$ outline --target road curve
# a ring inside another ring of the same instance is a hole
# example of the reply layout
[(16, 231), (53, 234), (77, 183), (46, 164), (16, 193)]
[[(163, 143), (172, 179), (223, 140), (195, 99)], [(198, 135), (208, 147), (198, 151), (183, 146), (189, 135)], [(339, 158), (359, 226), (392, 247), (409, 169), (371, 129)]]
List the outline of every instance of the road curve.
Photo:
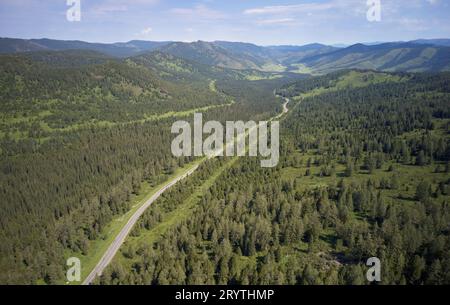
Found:
[(287, 106), (290, 100), (288, 98), (284, 99), (287, 101), (283, 104), (283, 114), (286, 114), (289, 110)]
[[(91, 284), (96, 277), (101, 275), (104, 270), (112, 260), (118, 251), (120, 247), (124, 242), (129, 233), (140, 217), (151, 204), (155, 201), (167, 190), (178, 182), (189, 176), (195, 172), (199, 168), (199, 163), (185, 173), (173, 179), (166, 184), (147, 200), (130, 218), (126, 224), (121, 230), (114, 240), (108, 248), (100, 260), (95, 267), (85, 279), (82, 283), (83, 285), (87, 285)], [(275, 117), (274, 120), (282, 116), (288, 112), (287, 104), (289, 103), (289, 99), (285, 98), (285, 102), (283, 105), (283, 109), (282, 113)], [(208, 156), (211, 158), (218, 155), (216, 151), (212, 156)]]

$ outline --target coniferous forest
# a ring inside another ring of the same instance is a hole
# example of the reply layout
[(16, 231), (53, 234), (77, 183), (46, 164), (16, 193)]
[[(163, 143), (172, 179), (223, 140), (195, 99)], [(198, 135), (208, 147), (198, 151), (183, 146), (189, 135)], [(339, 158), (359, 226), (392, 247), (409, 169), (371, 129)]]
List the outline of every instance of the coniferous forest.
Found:
[[(383, 273), (382, 284), (446, 284), (450, 283), (449, 228), (450, 219), (449, 168), (449, 95), (450, 74), (425, 74), (421, 75), (376, 73), (369, 71), (345, 71), (286, 85), (279, 89), (279, 93), (294, 100), (293, 110), (282, 123), (282, 160), (276, 169), (261, 169), (257, 159), (244, 158), (233, 161), (223, 159), (211, 161), (190, 181), (169, 192), (147, 211), (107, 271), (96, 283), (102, 284), (302, 284), (365, 284), (366, 259), (375, 256), (381, 259)], [(190, 206), (186, 216), (168, 229), (163, 225), (172, 221), (176, 209), (185, 211)], [(188, 197), (196, 189), (203, 186), (206, 190), (194, 198)], [(220, 176), (211, 178), (219, 167)]]
[[(168, 181), (198, 163), (199, 169), (167, 190), (144, 212), (107, 268), (93, 284), (215, 284), (366, 285), (367, 258), (380, 258), (382, 271), (381, 284), (428, 285), (450, 284), (450, 72), (400, 72), (351, 69), (313, 75), (291, 70), (280, 71), (261, 69), (248, 54), (240, 57), (223, 49), (215, 58), (241, 59), (230, 66), (199, 60), (219, 51), (219, 46), (195, 45), (183, 59), (179, 44), (170, 48), (122, 57), (90, 50), (49, 50), (0, 55), (0, 284), (66, 284), (67, 258), (81, 258), (83, 279), (89, 274), (132, 213)], [(289, 111), (280, 117), (280, 161), (275, 168), (261, 168), (259, 157), (219, 157), (207, 160), (197, 157), (173, 157), (171, 123), (181, 119), (191, 122), (195, 112), (202, 112), (204, 120), (229, 121), (268, 120), (280, 114), (286, 101)]]

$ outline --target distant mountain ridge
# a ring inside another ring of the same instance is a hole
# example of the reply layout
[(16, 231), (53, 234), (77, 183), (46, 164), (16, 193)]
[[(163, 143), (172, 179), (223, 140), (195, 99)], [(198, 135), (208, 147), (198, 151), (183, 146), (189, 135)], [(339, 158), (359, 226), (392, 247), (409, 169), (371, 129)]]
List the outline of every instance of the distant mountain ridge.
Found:
[(206, 64), (235, 69), (252, 69), (264, 71), (275, 71), (282, 72), (288, 70), (291, 63), (296, 63), (305, 57), (310, 56), (327, 53), (339, 49), (330, 46), (319, 44), (311, 44), (303, 46), (277, 46), (263, 47), (248, 43), (219, 41), (210, 42), (200, 41), (189, 43), (175, 42), (162, 47), (159, 50), (163, 52), (167, 52), (173, 55)]
[[(241, 42), (216, 41), (210, 42), (203, 41), (187, 42), (160, 42), (136, 40), (120, 43), (90, 43), (82, 41), (69, 41), (46, 39), (28, 39), (0, 38), (0, 53), (42, 52), (76, 50), (86, 50), (98, 52), (112, 57), (125, 58), (154, 51), (162, 52), (194, 62), (206, 65), (239, 70), (256, 70), (268, 72), (288, 72), (322, 74), (341, 69), (367, 69), (389, 71), (423, 72), (428, 71), (450, 71), (450, 39), (421, 39), (408, 42), (397, 42), (356, 44), (343, 48), (316, 43), (299, 46), (291, 45), (271, 46), (259, 46), (254, 44)], [(97, 61), (101, 62), (105, 60), (100, 54), (85, 54), (90, 58), (88, 62)], [(84, 59), (76, 57), (77, 63), (82, 64)], [(51, 56), (42, 58), (48, 60)]]
[(411, 41), (411, 43), (422, 44), (429, 44), (439, 46), (446, 46), (450, 47), (450, 39), (417, 39), (419, 40), (415, 40)]
[(260, 63), (257, 56), (251, 56), (245, 53), (241, 52), (238, 54), (213, 43), (201, 41), (189, 43), (179, 42), (174, 42), (160, 48), (159, 51), (165, 52), (175, 56), (198, 62), (204, 64), (230, 68), (235, 69), (260, 69)]
[(138, 41), (140, 40), (131, 41), (124, 43), (115, 43), (111, 44), (103, 43), (92, 43), (74, 40), (56, 40), (44, 38), (42, 39), (31, 39), (27, 40), (23, 39), (5, 38), (0, 38), (0, 53), (15, 53), (39, 51), (52, 51), (75, 50), (79, 49), (95, 51), (107, 54), (108, 55), (118, 57), (127, 57), (158, 48), (168, 43), (169, 42)]
[(302, 60), (302, 64), (317, 73), (327, 73), (333, 71), (344, 69), (366, 69), (395, 72), (396, 71), (421, 72), (432, 71), (446, 71), (450, 70), (450, 47), (431, 45), (433, 44), (422, 44), (409, 42), (405, 43), (397, 42), (374, 45), (370, 46), (362, 44), (356, 44), (349, 47), (325, 54), (308, 57)]
[(284, 60), (292, 57), (293, 62), (305, 57), (337, 50), (336, 48), (320, 44), (313, 44), (302, 46), (276, 46), (264, 47), (249, 43), (238, 42), (216, 41), (212, 42), (198, 41), (189, 43), (183, 42), (159, 42), (134, 40), (128, 42), (107, 44), (105, 43), (91, 43), (73, 40), (73, 41), (45, 39), (30, 39), (0, 38), (0, 53), (14, 53), (44, 51), (85, 50), (97, 51), (110, 56), (119, 57), (128, 57), (138, 55), (150, 51), (159, 50), (176, 56), (206, 64), (235, 69), (247, 69), (266, 70), (271, 71), (275, 67), (277, 71), (283, 70), (281, 66)]

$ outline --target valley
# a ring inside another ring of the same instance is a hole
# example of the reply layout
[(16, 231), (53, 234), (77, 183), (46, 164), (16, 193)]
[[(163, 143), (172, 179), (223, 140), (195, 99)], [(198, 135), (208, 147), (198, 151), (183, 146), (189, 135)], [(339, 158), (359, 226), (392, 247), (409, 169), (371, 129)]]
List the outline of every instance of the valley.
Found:
[[(97, 283), (102, 284), (148, 283), (157, 284), (244, 284), (248, 283), (271, 284), (360, 284), (364, 281), (358, 261), (369, 253), (380, 252), (384, 262), (383, 267), (386, 271), (384, 283), (411, 283), (415, 281), (408, 272), (415, 261), (427, 261), (419, 255), (407, 256), (428, 247), (427, 242), (435, 243), (436, 237), (418, 237), (419, 231), (414, 226), (425, 227), (428, 212), (445, 221), (448, 216), (448, 172), (444, 170), (445, 162), (436, 161), (439, 171), (432, 165), (410, 160), (411, 154), (405, 160), (400, 150), (377, 152), (377, 145), (361, 149), (347, 141), (337, 144), (346, 137), (339, 130), (327, 129), (331, 137), (326, 141), (317, 141), (329, 123), (337, 124), (329, 118), (318, 120), (316, 115), (306, 115), (319, 101), (346, 92), (365, 92), (367, 98), (376, 92), (392, 85), (401, 86), (409, 77), (400, 82), (396, 75), (354, 71), (340, 73), (329, 78), (336, 80), (335, 86), (319, 94), (311, 94), (288, 85), (279, 94), (288, 95), (295, 101), (301, 92), (303, 101), (296, 104), (284, 122), (284, 157), (281, 165), (275, 170), (259, 169), (257, 160), (239, 159), (224, 173), (220, 161), (210, 169), (200, 169), (199, 176), (205, 170), (205, 175), (172, 192), (158, 202), (146, 213), (132, 236)], [(217, 167), (222, 178), (212, 186), (208, 181)], [(366, 80), (338, 89), (340, 84), (355, 77)], [(435, 118), (435, 124), (445, 128), (437, 134), (445, 133), (449, 120)], [(184, 194), (192, 193), (192, 188), (202, 190), (193, 194), (197, 207), (192, 204), (192, 196), (184, 202)], [(442, 237), (442, 248), (447, 244), (439, 229), (434, 232)], [(422, 210), (422, 204), (434, 206), (432, 210)], [(421, 273), (420, 278), (430, 276), (427, 281), (434, 281), (433, 276)], [(425, 83), (423, 78), (417, 83), (410, 80), (410, 86)], [(420, 193), (423, 186), (427, 193), (424, 198)], [(371, 76), (383, 80), (379, 82), (372, 82)], [(406, 133), (400, 132), (399, 144)], [(439, 141), (437, 137), (425, 141)], [(292, 132), (301, 132), (294, 138)], [(410, 223), (413, 214), (415, 225)], [(341, 109), (342, 114), (347, 113), (346, 109)], [(446, 251), (441, 248), (443, 258)], [(365, 139), (373, 141), (377, 137)], [(399, 272), (397, 268), (406, 268)], [(307, 121), (316, 120), (314, 124)]]
[[(364, 284), (364, 259), (376, 255), (383, 259), (383, 284), (440, 284), (449, 282), (449, 149), (450, 103), (449, 50), (442, 41), (389, 43), (368, 46), (359, 44), (344, 48), (321, 45), (260, 47), (252, 44), (221, 41), (209, 42), (132, 42), (124, 44), (97, 44), (69, 41), (0, 39), (0, 111), (0, 191), (1, 195), (0, 282), (10, 284), (65, 284), (66, 258), (80, 257), (83, 283), (94, 284)], [(261, 168), (261, 157), (175, 157), (170, 150), (172, 138), (171, 125), (181, 119), (192, 122), (193, 113), (202, 112), (204, 121), (280, 121), (280, 162), (275, 168)]]
[[(152, 190), (150, 199), (147, 194), (143, 204), (137, 204), (129, 211), (132, 215), (127, 222), (122, 228), (119, 233), (113, 232), (108, 232), (116, 236), (96, 266), (83, 281), (84, 286), (92, 283), (98, 275), (100, 277), (104, 270), (112, 260), (140, 217), (150, 205), (160, 197), (168, 189), (194, 173), (203, 163), (209, 160), (213, 157), (209, 156), (199, 160), (190, 164), (186, 165), (187, 169), (174, 176), (167, 179), (167, 183), (159, 189), (156, 193)], [(188, 197), (183, 204), (166, 216), (166, 220), (153, 229), (145, 239), (139, 236), (139, 242), (152, 242), (155, 238), (163, 235), (169, 228), (173, 226), (182, 219), (186, 219), (194, 208), (202, 194), (208, 190), (224, 170), (229, 168), (237, 161), (237, 157), (233, 157), (228, 160), (203, 182), (203, 184), (199, 185), (193, 194)], [(288, 98), (283, 105), (282, 112), (269, 120), (277, 120), (286, 115), (289, 110), (287, 106), (289, 102)], [(82, 264), (90, 269), (90, 264)], [(98, 257), (98, 250), (93, 253), (97, 253), (96, 257)], [(87, 256), (86, 261), (91, 260)], [(134, 207), (138, 207), (137, 211)], [(217, 152), (214, 156), (217, 156)]]
[[(285, 72), (309, 74), (324, 74), (343, 69), (368, 69), (392, 72), (403, 71), (410, 72), (449, 71), (449, 44), (447, 39), (435, 40), (417, 40), (405, 42), (380, 43), (365, 45), (360, 43), (345, 47), (337, 47), (316, 43), (299, 46), (260, 46), (248, 43), (219, 41), (171, 42), (156, 42), (130, 41), (126, 43), (104, 44), (91, 44), (77, 41), (23, 40), (4, 38), (0, 38), (0, 53), (26, 53), (33, 51), (30, 55), (36, 58), (53, 55), (51, 51), (72, 53), (76, 50), (89, 50), (90, 62), (103, 62), (109, 58), (120, 58), (139, 57), (143, 54), (150, 52), (168, 55), (209, 66), (215, 66), (228, 69), (256, 71), (276, 75)], [(52, 62), (61, 61), (57, 58), (53, 58)], [(76, 55), (70, 61), (76, 61)]]

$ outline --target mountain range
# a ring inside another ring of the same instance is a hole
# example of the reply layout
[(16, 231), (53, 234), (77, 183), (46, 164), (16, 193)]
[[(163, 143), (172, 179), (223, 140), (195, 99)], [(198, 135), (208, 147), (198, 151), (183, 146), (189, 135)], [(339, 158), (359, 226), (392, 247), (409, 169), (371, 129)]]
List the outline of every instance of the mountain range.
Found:
[(162, 42), (135, 40), (123, 43), (92, 43), (81, 41), (69, 41), (46, 39), (28, 39), (0, 38), (0, 53), (38, 53), (56, 51), (82, 50), (99, 52), (89, 54), (91, 59), (101, 61), (108, 57), (126, 58), (155, 51), (161, 52), (202, 64), (240, 70), (256, 70), (268, 72), (294, 72), (301, 73), (322, 74), (342, 69), (368, 69), (386, 71), (404, 71), (411, 72), (444, 71), (450, 70), (450, 39), (433, 39), (429, 40), (421, 39), (408, 42), (393, 42), (370, 44), (356, 44), (346, 47), (338, 47), (315, 43), (301, 46), (260, 46), (249, 43), (220, 41), (172, 42), (168, 41)]

